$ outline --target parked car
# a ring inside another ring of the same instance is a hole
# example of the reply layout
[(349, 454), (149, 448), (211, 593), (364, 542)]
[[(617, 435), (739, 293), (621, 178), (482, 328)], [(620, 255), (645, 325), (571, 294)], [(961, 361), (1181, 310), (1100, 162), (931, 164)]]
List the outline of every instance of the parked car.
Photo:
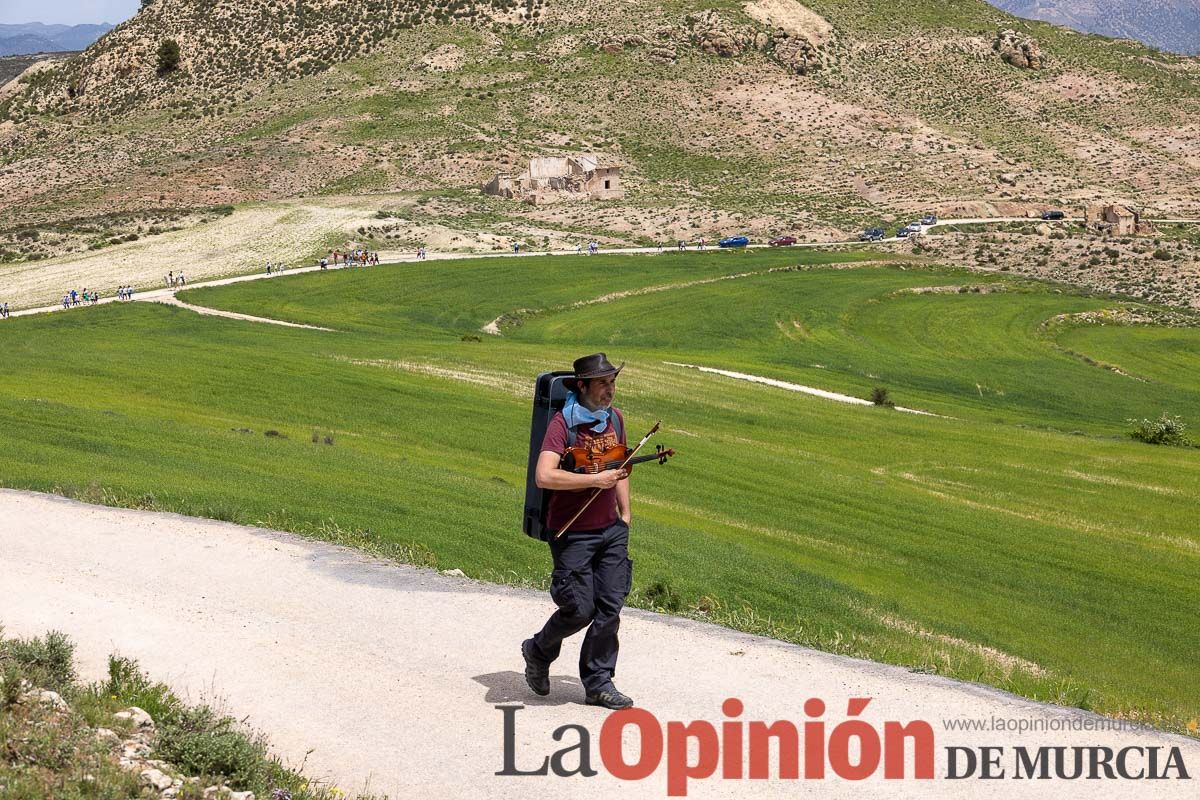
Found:
[(886, 236), (886, 231), (882, 228), (868, 228), (860, 236), (859, 241), (882, 241)]
[(796, 237), (789, 235), (784, 235), (770, 240), (768, 243), (771, 246), (790, 246), (796, 244), (797, 240)]
[(921, 225), (926, 226), (936, 225), (938, 222), (938, 217), (934, 214), (931, 213), (924, 216), (920, 221)]
[(1047, 210), (1042, 213), (1041, 218), (1044, 220), (1063, 220), (1065, 217), (1065, 213), (1060, 210)]
[(724, 238), (719, 241), (719, 247), (724, 248), (728, 248), (747, 247), (749, 244), (749, 239), (745, 236), (734, 236)]

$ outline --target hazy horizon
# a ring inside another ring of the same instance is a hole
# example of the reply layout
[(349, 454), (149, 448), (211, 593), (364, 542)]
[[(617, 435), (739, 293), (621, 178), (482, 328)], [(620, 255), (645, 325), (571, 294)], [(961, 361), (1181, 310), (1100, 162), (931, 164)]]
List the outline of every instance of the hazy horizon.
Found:
[(106, 23), (116, 25), (132, 17), (140, 7), (140, 0), (5, 0), (0, 5), (0, 24), (29, 24), (37, 22), (49, 25), (59, 24), (69, 25)]

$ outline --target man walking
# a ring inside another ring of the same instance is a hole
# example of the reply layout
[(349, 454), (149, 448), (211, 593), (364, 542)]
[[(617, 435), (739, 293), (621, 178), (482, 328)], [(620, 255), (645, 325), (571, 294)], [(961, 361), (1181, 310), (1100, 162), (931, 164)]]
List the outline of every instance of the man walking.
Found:
[[(546, 526), (556, 533), (570, 522), (563, 535), (549, 541), (554, 566), (549, 593), (558, 608), (537, 634), (521, 643), (527, 683), (538, 696), (550, 693), (549, 666), (559, 656), (562, 640), (587, 627), (578, 665), (588, 704), (617, 710), (634, 704), (612, 684), (618, 653), (619, 616), (631, 587), (632, 562), (628, 557), (629, 522), (631, 518), (628, 473), (623, 470), (607, 470), (592, 474), (579, 474), (560, 468), (561, 456), (570, 445), (602, 451), (626, 442), (623, 415), (611, 405), (617, 378), (624, 365), (615, 368), (601, 352), (574, 361), (574, 391), (569, 393), (563, 409), (552, 418), (543, 440), (534, 478), (539, 488), (551, 490)], [(583, 508), (598, 490), (595, 500)]]

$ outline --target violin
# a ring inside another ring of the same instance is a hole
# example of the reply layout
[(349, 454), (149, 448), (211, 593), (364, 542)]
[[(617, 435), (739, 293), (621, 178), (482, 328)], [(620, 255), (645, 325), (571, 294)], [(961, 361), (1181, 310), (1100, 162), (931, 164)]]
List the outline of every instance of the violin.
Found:
[(634, 451), (625, 445), (619, 444), (605, 450), (592, 450), (587, 447), (579, 446), (567, 448), (562, 457), (560, 468), (579, 474), (594, 474), (606, 470), (623, 468), (630, 474), (634, 464), (655, 461), (664, 465), (667, 459), (675, 454), (675, 450), (658, 445), (654, 454), (629, 457)]
[[(673, 450), (658, 446), (654, 455), (642, 456), (635, 455), (660, 428), (660, 422), (657, 422), (632, 450), (625, 446), (619, 444), (606, 450), (593, 451), (585, 447), (567, 448), (560, 465), (577, 473), (598, 473), (602, 470), (623, 468), (630, 472), (633, 463), (655, 460), (666, 464), (666, 459), (674, 454)], [(601, 493), (601, 489), (597, 487), (589, 498), (575, 514), (555, 535), (556, 540), (569, 528)]]

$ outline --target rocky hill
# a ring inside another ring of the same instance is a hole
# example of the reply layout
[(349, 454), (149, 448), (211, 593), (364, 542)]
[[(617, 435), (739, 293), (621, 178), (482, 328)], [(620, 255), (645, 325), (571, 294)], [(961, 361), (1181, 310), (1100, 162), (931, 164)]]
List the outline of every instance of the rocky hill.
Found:
[[(933, 0), (771, 0), (700, 2), (517, 0), (155, 0), (79, 56), (34, 67), (0, 90), (0, 211), (15, 238), (32, 224), (45, 225), (120, 213), (137, 214), (325, 194), (381, 195), (416, 203), (429, 223), (469, 229), (510, 224), (549, 235), (568, 230), (607, 232), (633, 241), (692, 236), (736, 228), (755, 233), (790, 229), (818, 239), (928, 209), (964, 216), (1009, 213), (1116, 198), (1175, 214), (1200, 210), (1198, 61), (1019, 20), (977, 0), (947, 4)], [(497, 171), (517, 170), (533, 155), (594, 152), (624, 163), (625, 200), (534, 209), (479, 196), (478, 186)]]
[(1112, 37), (1133, 39), (1164, 50), (1186, 54), (1200, 54), (1200, 4), (1192, 0), (992, 0), (994, 5), (1020, 17), (1050, 22), (1081, 31)]

